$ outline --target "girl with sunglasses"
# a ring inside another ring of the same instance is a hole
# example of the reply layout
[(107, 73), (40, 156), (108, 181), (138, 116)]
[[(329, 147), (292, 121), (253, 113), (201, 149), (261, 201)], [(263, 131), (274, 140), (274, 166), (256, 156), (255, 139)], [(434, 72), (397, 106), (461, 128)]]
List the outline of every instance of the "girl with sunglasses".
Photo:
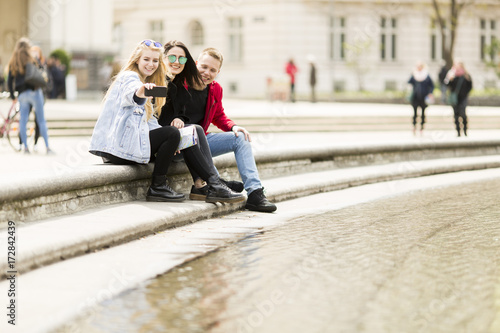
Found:
[[(166, 176), (170, 164), (176, 152), (180, 139), (179, 130), (173, 126), (160, 126), (155, 116), (162, 114), (162, 107), (165, 103), (165, 97), (156, 97), (153, 105), (152, 97), (146, 96), (146, 90), (151, 89), (155, 86), (166, 86), (167, 69), (162, 58), (162, 44), (151, 40), (144, 40), (135, 48), (126, 64), (120, 71), (114, 80), (104, 98), (102, 111), (96, 123), (92, 137), (89, 152), (102, 157), (105, 162), (121, 165), (126, 164), (146, 164), (154, 160), (154, 165), (151, 185), (148, 189), (146, 199), (150, 201), (162, 201), (179, 202), (185, 199), (184, 194), (175, 192), (168, 184)], [(205, 201), (212, 202), (236, 202), (244, 200), (242, 196), (232, 192), (220, 182), (219, 177), (208, 172), (212, 167), (205, 161), (198, 146), (194, 145), (184, 150), (184, 155), (194, 169), (209, 183), (211, 196)]]
[[(166, 103), (163, 108), (159, 120), (160, 125), (181, 128), (188, 123), (196, 128), (199, 140), (199, 148), (206, 160), (212, 167), (211, 172), (218, 173), (213, 163), (211, 152), (203, 128), (197, 124), (204, 120), (198, 118), (203, 116), (204, 112), (192, 112), (186, 109), (186, 105), (191, 101), (192, 97), (188, 90), (189, 88), (201, 91), (206, 91), (205, 86), (197, 68), (194, 60), (185, 44), (177, 40), (173, 40), (166, 43), (164, 47), (164, 58), (172, 78), (167, 77), (168, 85), (168, 94)], [(195, 169), (191, 167), (189, 161), (185, 161), (190, 171), (194, 181), (189, 198), (193, 200), (205, 200), (207, 194), (208, 186), (204, 182)], [(238, 181), (228, 181), (221, 179), (222, 182), (232, 190), (236, 192), (242, 192), (244, 188), (243, 183)]]

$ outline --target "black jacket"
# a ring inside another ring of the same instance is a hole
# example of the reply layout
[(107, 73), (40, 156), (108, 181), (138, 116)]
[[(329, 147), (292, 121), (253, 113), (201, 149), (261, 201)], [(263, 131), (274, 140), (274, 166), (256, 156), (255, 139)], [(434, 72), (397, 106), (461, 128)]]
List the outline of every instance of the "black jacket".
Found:
[(472, 80), (468, 74), (464, 74), (464, 75), (456, 77), (451, 81), (447, 84), (451, 92), (456, 91), (458, 88), (458, 103), (460, 104), (468, 95), (472, 89)]
[(184, 123), (188, 123), (189, 119), (186, 115), (186, 106), (191, 99), (191, 95), (182, 83), (175, 80), (168, 80), (168, 88), (166, 102), (159, 117), (158, 121), (161, 126), (169, 126), (174, 118), (180, 118)]

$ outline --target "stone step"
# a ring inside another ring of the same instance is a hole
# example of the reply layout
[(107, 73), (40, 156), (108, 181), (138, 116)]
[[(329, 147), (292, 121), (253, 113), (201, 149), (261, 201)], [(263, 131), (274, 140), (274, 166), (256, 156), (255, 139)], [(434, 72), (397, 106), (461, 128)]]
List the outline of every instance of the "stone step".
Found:
[[(264, 132), (282, 132), (331, 131), (404, 131), (412, 129), (411, 120), (411, 115), (406, 116), (390, 117), (385, 116), (381, 117), (289, 117), (263, 118), (241, 118), (237, 117), (233, 119), (237, 124), (242, 124), (245, 128), (251, 132), (259, 133)], [(65, 136), (91, 136), (96, 121), (92, 119), (82, 119), (54, 120), (48, 119), (49, 135), (58, 137)], [(492, 129), (496, 129), (500, 128), (500, 116), (481, 116), (469, 117), (469, 128), (475, 130)], [(425, 130), (454, 130), (454, 121), (452, 117), (434, 116), (427, 116)], [(214, 132), (219, 132), (221, 131), (212, 125), (209, 131)]]
[[(16, 253), (16, 271), (22, 274), (34, 269), (73, 257), (111, 247), (161, 231), (240, 210), (244, 204), (213, 204), (188, 200), (182, 203), (161, 203), (147, 202), (143, 199), (130, 202), (104, 206), (65, 216), (40, 220), (36, 223), (26, 224), (18, 223), (16, 231), (23, 244)], [(423, 160), (403, 161), (378, 165), (354, 167), (306, 173), (270, 179), (266, 182), (270, 190), (267, 193), (268, 198), (275, 202), (279, 202), (313, 194), (379, 182), (447, 173), (481, 169), (496, 168), (500, 175), (500, 155), (493, 156), (449, 158)], [(6, 261), (0, 261), (0, 270), (4, 279), (8, 268)], [(0, 232), (0, 243), (6, 244), (8, 236), (7, 229)]]
[[(95, 165), (69, 168), (55, 164), (50, 170), (41, 170), (35, 173), (17, 174), (0, 181), (0, 228), (5, 226), (7, 221), (29, 222), (56, 216), (66, 215), (105, 205), (143, 199), (149, 185), (153, 165)], [(312, 141), (310, 146), (282, 148), (274, 150), (270, 147), (266, 152), (256, 152), (255, 157), (260, 177), (264, 180), (283, 176), (350, 167), (442, 158), (498, 155), (500, 151), (500, 140), (479, 140), (417, 141), (382, 143), (370, 145), (346, 142), (339, 146), (332, 142), (321, 142), (321, 146), (316, 147)], [(188, 193), (192, 184), (192, 180), (184, 163), (175, 163), (170, 167), (168, 176), (171, 185), (176, 191)], [(234, 158), (230, 153), (216, 158), (214, 162), (222, 176), (227, 179), (240, 179)]]

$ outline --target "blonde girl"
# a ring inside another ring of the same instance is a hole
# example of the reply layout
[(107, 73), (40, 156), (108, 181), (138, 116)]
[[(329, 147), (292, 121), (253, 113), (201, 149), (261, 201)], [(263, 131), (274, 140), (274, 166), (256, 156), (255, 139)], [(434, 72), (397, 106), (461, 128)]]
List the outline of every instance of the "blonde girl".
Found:
[(29, 153), (26, 130), (30, 109), (34, 106), (36, 117), (36, 122), (46, 145), (46, 150), (48, 154), (52, 153), (49, 145), (47, 124), (44, 115), (44, 99), (42, 89), (31, 85), (25, 82), (25, 71), (27, 63), (32, 63), (38, 65), (36, 61), (31, 54), (31, 41), (27, 38), (23, 37), (17, 42), (8, 66), (8, 86), (11, 99), (15, 100), (15, 96), (14, 91), (19, 92), (17, 97), (20, 107), (20, 118), (19, 125), (21, 142), (25, 153)]

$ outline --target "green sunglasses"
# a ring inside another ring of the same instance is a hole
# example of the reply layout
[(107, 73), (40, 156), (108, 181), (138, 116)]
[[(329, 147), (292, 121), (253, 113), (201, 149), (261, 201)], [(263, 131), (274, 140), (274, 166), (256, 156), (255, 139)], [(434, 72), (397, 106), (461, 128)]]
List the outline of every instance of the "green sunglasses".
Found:
[(187, 57), (181, 56), (177, 57), (176, 55), (168, 55), (167, 57), (169, 62), (172, 63), (176, 63), (174, 62), (178, 59), (179, 64), (184, 65), (187, 61)]

